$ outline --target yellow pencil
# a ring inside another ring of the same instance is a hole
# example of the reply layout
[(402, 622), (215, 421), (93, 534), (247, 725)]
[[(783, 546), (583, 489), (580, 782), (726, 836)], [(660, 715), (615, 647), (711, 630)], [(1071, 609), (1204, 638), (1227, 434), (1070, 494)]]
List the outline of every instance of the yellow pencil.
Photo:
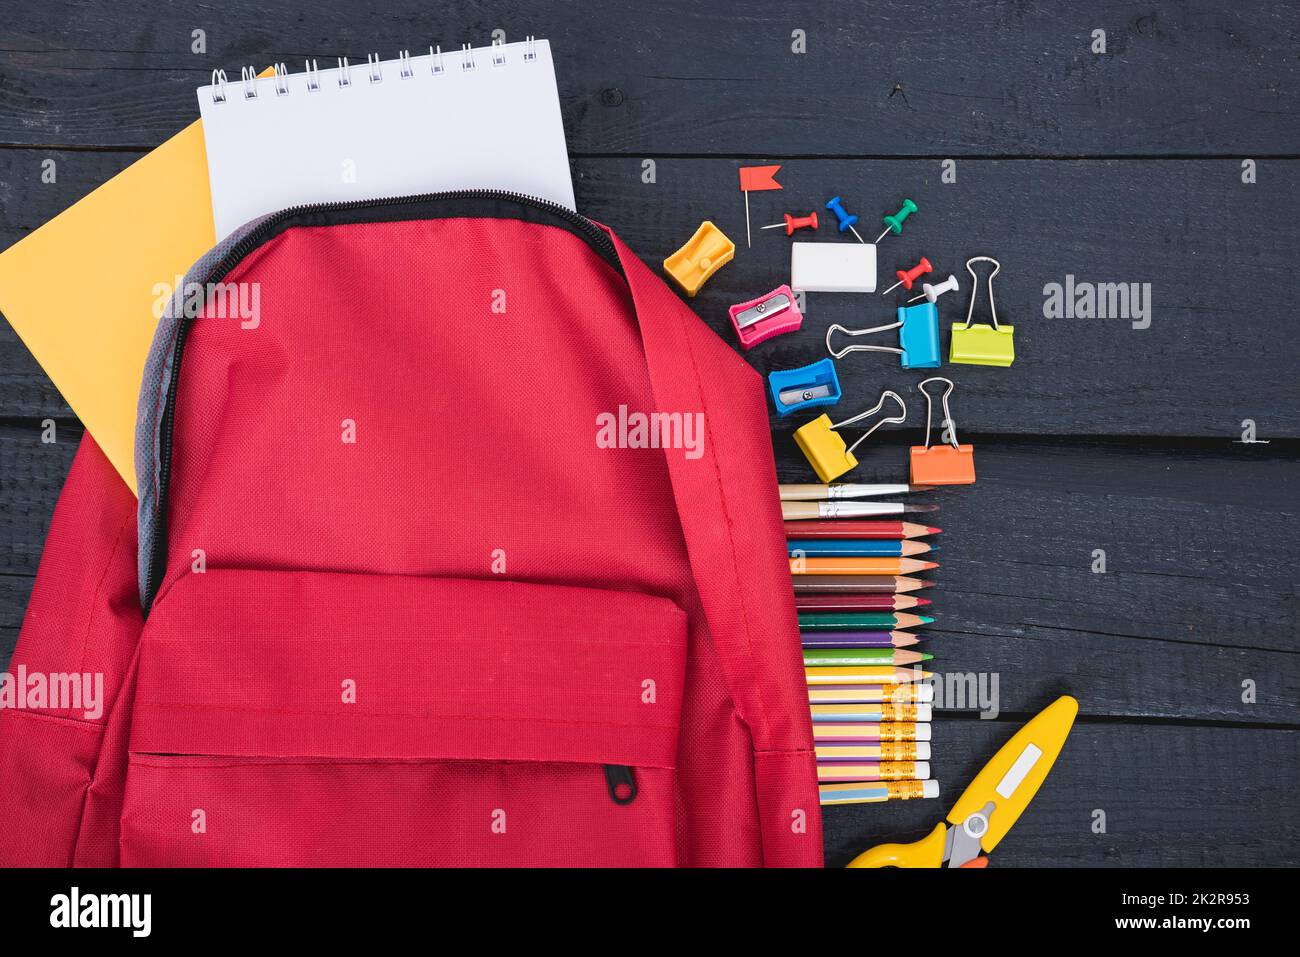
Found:
[(906, 740), (882, 740), (873, 742), (833, 743), (821, 743), (814, 745), (817, 761), (929, 761), (931, 757), (931, 742)]
[(823, 784), (819, 786), (820, 801), (821, 805), (867, 803), (922, 798), (938, 798), (940, 786), (936, 780), (928, 780), (840, 783)]
[(919, 669), (888, 666), (831, 666), (827, 667), (805, 667), (806, 680), (809, 685), (824, 684), (903, 684), (917, 682), (933, 677), (933, 673)]
[(905, 740), (912, 741), (931, 741), (932, 727), (929, 723), (905, 722), (871, 722), (842, 724), (817, 723), (813, 725), (813, 737), (815, 743), (855, 743)]

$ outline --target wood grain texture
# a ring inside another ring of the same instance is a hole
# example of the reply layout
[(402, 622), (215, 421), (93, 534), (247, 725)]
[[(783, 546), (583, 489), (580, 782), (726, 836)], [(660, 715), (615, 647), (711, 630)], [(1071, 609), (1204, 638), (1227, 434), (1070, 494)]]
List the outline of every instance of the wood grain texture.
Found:
[[(1082, 6), (980, 0), (942, 17), (902, 0), (879, 0), (793, 5), (776, 0), (704, 6), (685, 0), (665, 0), (654, 5), (482, 2), (432, 7), (416, 0), (389, 0), (376, 18), (347, 3), (275, 4), (230, 0), (208, 7), (140, 0), (88, 3), (24, 3), (21, 17), (10, 18), (0, 52), (0, 144), (150, 147), (190, 120), (196, 110), (193, 89), (218, 67), (237, 77), (242, 66), (286, 60), (296, 72), (306, 57), (347, 56), (364, 64), (367, 53), (490, 43), (492, 30), (548, 37), (554, 46), (570, 149), (579, 154), (869, 155), (1296, 154), (1300, 140), (1294, 7), (1287, 2), (1101, 2)], [(1107, 53), (1090, 53), (1092, 30), (1107, 32)], [(807, 54), (790, 53), (795, 28), (807, 32)], [(207, 53), (191, 53), (192, 30), (206, 30)]]
[[(781, 175), (786, 189), (750, 197), (755, 225), (778, 221), (783, 210), (806, 212), (841, 192), (865, 222), (859, 231), (876, 235), (866, 224), (909, 195), (921, 206), (902, 236), (880, 244), (880, 278), (926, 255), (936, 266), (935, 279), (955, 272), (963, 289), (940, 300), (945, 357), (949, 326), (965, 318), (970, 281), (963, 262), (973, 254), (994, 254), (1004, 266), (994, 284), (1000, 318), (1016, 327), (1017, 363), (1010, 368), (950, 367), (959, 385), (953, 412), (968, 430), (1004, 434), (1199, 436), (1228, 442), (1240, 437), (1242, 419), (1255, 420), (1261, 438), (1300, 438), (1300, 386), (1294, 374), (1300, 350), (1284, 331), (1300, 282), (1280, 253), (1300, 246), (1300, 161), (1264, 162), (1256, 185), (1242, 185), (1238, 165), (1229, 161), (960, 161), (957, 184), (942, 184), (938, 161), (797, 161), (787, 164)], [(573, 164), (580, 209), (615, 229), (658, 273), (662, 262), (707, 217), (740, 243), (735, 260), (718, 272), (690, 305), (731, 343), (727, 308), (789, 280), (789, 240), (780, 229), (756, 234), (754, 249), (744, 249), (744, 212), (732, 160), (659, 160), (654, 184), (643, 184), (640, 160), (586, 159)], [(9, 245), (124, 166), (122, 154), (56, 153), (60, 183), (41, 184), (39, 150), (0, 151), (0, 245)], [(811, 294), (803, 331), (758, 346), (744, 355), (762, 374), (826, 357), (824, 332), (832, 322), (855, 329), (894, 321), (895, 296)], [(1065, 282), (1067, 275), (1092, 283), (1150, 283), (1151, 328), (1137, 329), (1127, 319), (1046, 319), (1043, 314), (1045, 284)], [(0, 330), (0, 416), (67, 414), (66, 408), (8, 326)], [(846, 402), (871, 406), (882, 388), (906, 389), (924, 376), (905, 372), (890, 354), (856, 353), (838, 363)], [(837, 241), (825, 210), (817, 241)], [(886, 333), (874, 341), (896, 345), (896, 334)]]

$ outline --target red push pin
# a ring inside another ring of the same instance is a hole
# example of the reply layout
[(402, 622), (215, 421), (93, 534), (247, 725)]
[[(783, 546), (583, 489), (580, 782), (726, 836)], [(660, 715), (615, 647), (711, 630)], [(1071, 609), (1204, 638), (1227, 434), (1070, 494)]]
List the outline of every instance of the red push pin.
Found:
[(917, 265), (908, 270), (897, 270), (896, 274), (899, 281), (881, 293), (886, 295), (901, 285), (910, 291), (916, 279), (932, 270), (932, 266), (927, 258), (922, 257)]
[(784, 226), (787, 236), (791, 236), (796, 229), (807, 228), (814, 230), (818, 229), (818, 220), (816, 211), (812, 211), (807, 217), (795, 217), (788, 213), (784, 214), (784, 222), (761, 227), (763, 229), (780, 228)]

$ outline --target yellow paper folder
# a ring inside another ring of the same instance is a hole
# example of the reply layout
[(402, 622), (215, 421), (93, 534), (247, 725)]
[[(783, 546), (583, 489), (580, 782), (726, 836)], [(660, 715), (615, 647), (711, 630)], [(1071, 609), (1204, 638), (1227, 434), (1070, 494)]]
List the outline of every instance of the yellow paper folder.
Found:
[(134, 492), (137, 488), (133, 459), (136, 410), (143, 368), (157, 322), (155, 314), (162, 283), (169, 289), (215, 241), (202, 126), (197, 121), (0, 255), (0, 312), (7, 319)]

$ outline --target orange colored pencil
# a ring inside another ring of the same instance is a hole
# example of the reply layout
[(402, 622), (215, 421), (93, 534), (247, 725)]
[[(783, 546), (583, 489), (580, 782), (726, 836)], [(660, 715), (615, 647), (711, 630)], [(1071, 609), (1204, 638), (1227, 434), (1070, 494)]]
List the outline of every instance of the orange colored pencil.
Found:
[(916, 668), (910, 668), (890, 666), (829, 666), (825, 667), (805, 667), (806, 680), (809, 685), (824, 684), (904, 684), (923, 681), (933, 677), (933, 673)]
[(913, 558), (879, 557), (847, 558), (803, 557), (789, 559), (791, 573), (797, 575), (809, 574), (828, 575), (868, 575), (901, 576), (910, 575), (938, 567), (938, 563)]

